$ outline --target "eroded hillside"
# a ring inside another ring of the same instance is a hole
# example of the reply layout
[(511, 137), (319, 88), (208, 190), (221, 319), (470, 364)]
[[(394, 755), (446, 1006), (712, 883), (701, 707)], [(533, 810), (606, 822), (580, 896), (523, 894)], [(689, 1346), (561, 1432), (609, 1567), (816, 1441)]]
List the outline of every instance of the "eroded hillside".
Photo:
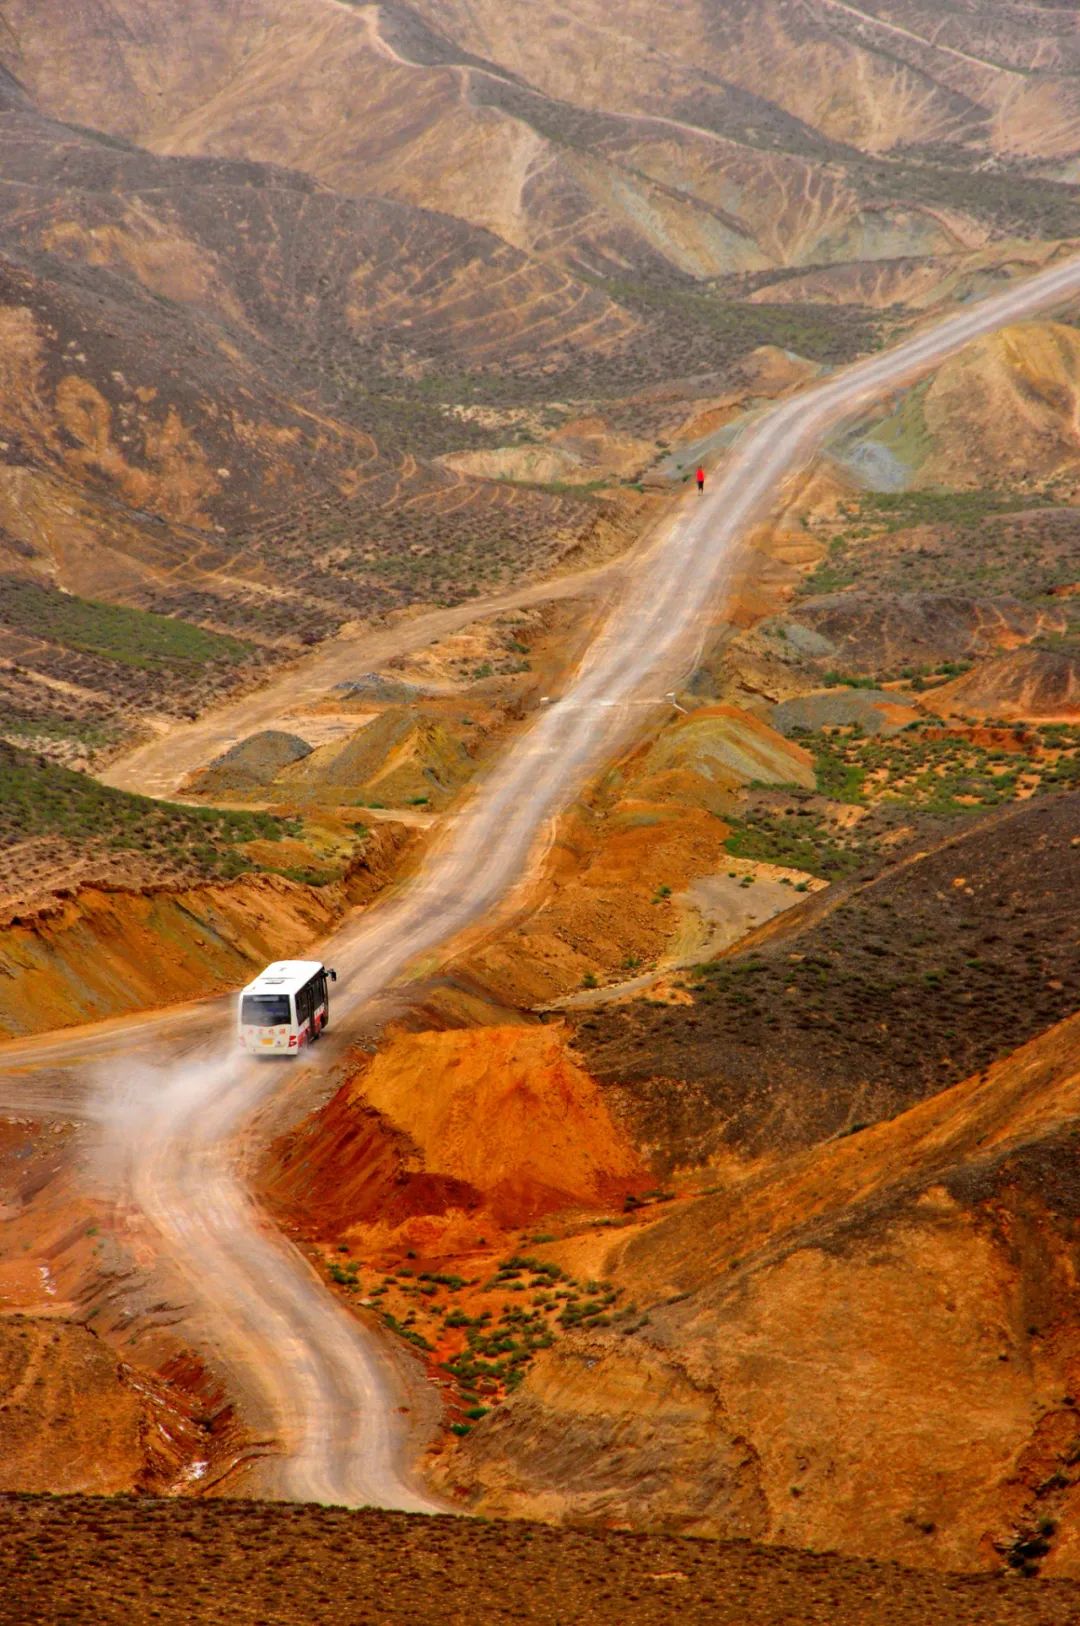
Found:
[[(480, 223), (522, 248), (603, 272), (699, 277), (788, 265), (952, 255), (1000, 233), (1054, 238), (1076, 227), (1066, 181), (1080, 146), (1076, 43), (1067, 12), (1053, 8), (948, 7), (946, 17), (903, 2), (870, 10), (830, 1), (681, 6), (675, 29), (663, 8), (634, 6), (615, 24), (603, 6), (551, 7), (522, 29), (499, 5), (298, 5), (295, 0), (264, 0), (229, 18), (205, 2), (189, 8), (182, 23), (126, 2), (106, 15), (78, 4), (61, 19), (64, 38), (80, 51), (88, 71), (77, 85), (58, 68), (33, 6), (13, 5), (5, 59), (53, 113), (109, 129), (160, 151), (213, 152), (286, 162), (351, 195), (378, 190)], [(165, 82), (155, 66), (164, 57), (175, 66)]]
[[(674, 41), (647, 11), (626, 18), (614, 47), (605, 17), (590, 8), (538, 18), (526, 38), (485, 10), (255, 0), (239, 13), (197, 3), (180, 18), (138, 6), (8, 7), (1, 46), (5, 377), (0, 507), (5, 571), (231, 636), (229, 655), (146, 681), (142, 664), (50, 635), (59, 617), (40, 614), (41, 639), (3, 623), (8, 735), (57, 741), (66, 759), (101, 757), (146, 717), (196, 708), (254, 681), (259, 670), (352, 622), (511, 584), (627, 533), (619, 488), (649, 471), (695, 400), (755, 385), (749, 354), (766, 343), (830, 365), (881, 343), (913, 311), (964, 298), (1048, 257), (1080, 224), (1070, 192), (1072, 44), (1056, 11), (1041, 7), (1026, 32), (978, 9), (978, 49), (958, 49), (950, 16), (929, 34), (919, 8), (876, 16), (825, 0), (809, 8), (772, 4), (759, 30), (744, 6), (687, 10)], [(106, 717), (121, 686), (126, 728)], [(856, 86), (846, 113), (829, 86)], [(1035, 137), (1044, 123), (1056, 132), (1053, 153)]]

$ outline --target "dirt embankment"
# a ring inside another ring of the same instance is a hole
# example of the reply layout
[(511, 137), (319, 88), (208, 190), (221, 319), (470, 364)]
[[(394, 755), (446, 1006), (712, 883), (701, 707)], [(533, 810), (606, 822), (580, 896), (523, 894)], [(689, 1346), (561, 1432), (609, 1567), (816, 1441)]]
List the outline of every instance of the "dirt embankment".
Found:
[[(4, 1395), (0, 1425), (0, 1491), (115, 1493), (129, 1489), (171, 1488), (186, 1469), (195, 1430), (183, 1401), (144, 1373), (135, 1374), (85, 1323), (52, 1317), (17, 1316), (0, 1318), (0, 1390)], [(196, 1462), (195, 1481), (207, 1470), (206, 1461)]]
[(729, 706), (703, 706), (674, 720), (615, 765), (578, 805), (560, 819), (537, 906), (523, 919), (470, 947), (465, 958), (471, 973), (509, 1003), (541, 1004), (601, 985), (618, 984), (663, 960), (685, 960), (691, 941), (706, 940), (721, 918), (763, 920), (767, 910), (747, 911), (745, 891), (712, 910), (694, 896), (695, 882), (725, 877), (733, 868), (725, 843), (730, 831), (723, 818), (749, 783), (806, 783), (813, 777), (806, 752), (745, 711)]
[(1080, 718), (1080, 660), (1075, 649), (1019, 650), (999, 657), (941, 687), (929, 700), (928, 708), (946, 715), (959, 714), (1075, 724)]
[(651, 1181), (640, 1157), (608, 1112), (596, 1084), (566, 1049), (563, 1028), (530, 1024), (398, 1034), (324, 1108), (273, 1146), (261, 1170), (261, 1189), (285, 1229), (309, 1246), (313, 1259), (349, 1305), (373, 1317), (420, 1350), (446, 1404), (445, 1422), (459, 1435), (521, 1385), (534, 1357), (573, 1327), (634, 1319), (615, 1284), (596, 1278), (588, 1248), (552, 1256), (549, 1245), (566, 1232), (591, 1238), (599, 1216), (641, 1203)]
[(244, 877), (229, 883), (138, 891), (89, 887), (39, 913), (14, 919), (0, 931), (0, 1037), (22, 1036), (217, 993), (244, 982), (254, 970), (285, 952), (296, 953), (325, 934), (349, 908), (369, 899), (386, 881), (410, 833), (402, 826), (385, 823), (374, 830), (359, 859), (342, 879), (317, 888), (274, 875)]
[(265, 1184), (275, 1203), (301, 1223), (307, 1235), (326, 1240), (362, 1230), (368, 1244), (445, 1245), (447, 1232), (495, 1233), (533, 1221), (545, 1213), (570, 1208), (602, 1208), (620, 1201), (645, 1173), (632, 1148), (610, 1119), (596, 1084), (565, 1050), (562, 1030), (536, 1025), (398, 1034), (308, 1122), (276, 1144)]

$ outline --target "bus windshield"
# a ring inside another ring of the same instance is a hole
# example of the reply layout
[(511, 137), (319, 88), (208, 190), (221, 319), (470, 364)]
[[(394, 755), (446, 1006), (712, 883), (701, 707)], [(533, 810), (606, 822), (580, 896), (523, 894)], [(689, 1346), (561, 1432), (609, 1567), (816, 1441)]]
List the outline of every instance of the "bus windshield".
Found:
[(243, 996), (241, 1010), (241, 1020), (242, 1024), (267, 1027), (284, 1024), (291, 1024), (292, 1019), (290, 1001), (288, 995), (263, 996)]

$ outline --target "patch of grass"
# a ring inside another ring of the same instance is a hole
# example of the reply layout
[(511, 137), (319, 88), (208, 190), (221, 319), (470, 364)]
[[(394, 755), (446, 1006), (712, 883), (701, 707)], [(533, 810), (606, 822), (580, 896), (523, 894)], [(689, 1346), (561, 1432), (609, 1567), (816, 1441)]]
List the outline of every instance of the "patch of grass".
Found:
[(82, 598), (36, 583), (9, 577), (0, 582), (0, 623), (10, 629), (72, 649), (146, 670), (197, 668), (213, 663), (239, 663), (250, 654), (250, 646), (231, 636), (215, 633), (181, 619)]
[(580, 482), (566, 481), (535, 481), (520, 479), (513, 479), (505, 475), (499, 477), (499, 484), (513, 486), (537, 491), (550, 495), (569, 495), (577, 497), (586, 497), (610, 488), (612, 482), (606, 478)]
[(298, 831), (298, 824), (258, 812), (238, 812), (182, 806), (110, 788), (89, 777), (0, 742), (0, 846), (11, 847), (32, 837), (55, 836), (81, 842), (91, 840), (112, 851), (135, 851), (184, 867), (230, 878), (254, 867), (237, 846), (256, 839), (275, 840)]
[(54, 714), (35, 716), (19, 714), (0, 708), (0, 733), (14, 742), (34, 740), (77, 743), (94, 750), (112, 744), (120, 737), (122, 732), (119, 725)]
[(953, 817), (1000, 806), (1015, 799), (1022, 787), (1034, 794), (1075, 783), (1080, 774), (1080, 729), (1066, 725), (1049, 733), (1045, 730), (1012, 728), (1001, 731), (1011, 745), (1009, 750), (975, 742), (964, 729), (920, 722), (893, 736), (864, 736), (856, 731), (837, 729), (802, 737), (814, 754), (820, 791), (842, 802), (892, 802), (937, 816)]
[(876, 521), (882, 530), (893, 531), (922, 525), (938, 527), (949, 525), (977, 526), (989, 515), (1020, 511), (1031, 507), (1034, 500), (1032, 494), (993, 488), (954, 490), (946, 488), (884, 493), (867, 493), (861, 500), (861, 519)]
[(710, 354), (715, 365), (762, 345), (773, 345), (822, 362), (837, 364), (879, 346), (883, 323), (867, 309), (791, 303), (771, 305), (731, 300), (718, 290), (671, 281), (626, 277), (606, 278), (582, 276), (629, 309), (675, 317), (682, 328), (696, 329), (710, 342)]
[[(726, 850), (735, 856), (774, 864), (831, 880), (838, 879), (858, 868), (861, 862), (860, 854), (842, 846), (836, 841), (821, 818), (817, 816), (794, 818), (764, 810), (750, 809), (739, 820), (727, 814), (727, 821), (734, 827), (725, 842)], [(806, 883), (798, 883), (795, 890), (806, 891)]]
[(877, 685), (877, 680), (869, 677), (861, 677), (830, 670), (825, 673), (822, 681), (825, 687), (847, 687), (859, 689), (874, 689)]
[(842, 803), (861, 803), (864, 799), (865, 769), (857, 758), (853, 758), (835, 745), (833, 734), (823, 733), (804, 741), (814, 754), (818, 790), (824, 795)]

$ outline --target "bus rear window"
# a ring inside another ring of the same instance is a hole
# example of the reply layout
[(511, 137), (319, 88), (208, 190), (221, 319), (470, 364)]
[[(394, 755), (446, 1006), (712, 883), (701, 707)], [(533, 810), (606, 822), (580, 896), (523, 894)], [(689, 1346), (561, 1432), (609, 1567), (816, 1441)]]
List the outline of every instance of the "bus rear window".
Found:
[(291, 1024), (292, 1020), (289, 997), (284, 995), (272, 996), (243, 996), (241, 1008), (241, 1024), (267, 1027), (284, 1024)]

